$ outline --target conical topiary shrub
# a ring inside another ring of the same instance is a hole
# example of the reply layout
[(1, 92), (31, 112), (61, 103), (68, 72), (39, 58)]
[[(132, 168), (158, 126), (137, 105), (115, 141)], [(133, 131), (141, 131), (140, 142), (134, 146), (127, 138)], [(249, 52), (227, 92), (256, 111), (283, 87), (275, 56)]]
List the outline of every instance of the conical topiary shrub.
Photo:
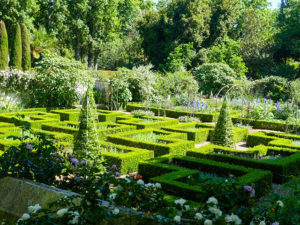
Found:
[(8, 40), (7, 33), (6, 29), (5, 24), (1, 19), (0, 21), (0, 70), (4, 70), (7, 69), (8, 65)]
[(89, 87), (84, 97), (82, 107), (79, 118), (79, 130), (77, 134), (74, 139), (74, 152), (73, 150), (74, 155), (80, 158), (86, 158), (86, 156), (97, 155), (97, 151), (100, 151), (98, 138), (96, 128), (97, 111), (96, 106), (93, 95), (92, 89)]
[(30, 43), (29, 39), (28, 32), (27, 28), (25, 24), (23, 24), (22, 27), (22, 67), (24, 71), (29, 70), (31, 67), (31, 58)]
[(13, 68), (20, 69), (21, 71), (22, 67), (22, 48), (21, 31), (20, 26), (21, 25), (17, 24), (15, 30), (15, 35), (13, 41), (13, 43), (11, 51), (11, 55), (10, 66)]
[(232, 147), (234, 146), (234, 139), (233, 126), (228, 105), (227, 100), (225, 97), (223, 103), (220, 113), (212, 138), (212, 143), (223, 146)]

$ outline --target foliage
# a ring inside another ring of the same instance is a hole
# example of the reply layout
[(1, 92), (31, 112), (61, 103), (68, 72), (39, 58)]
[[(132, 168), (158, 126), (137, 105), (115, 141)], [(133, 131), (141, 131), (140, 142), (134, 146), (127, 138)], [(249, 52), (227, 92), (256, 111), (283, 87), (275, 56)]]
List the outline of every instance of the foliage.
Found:
[(194, 70), (193, 74), (199, 85), (199, 90), (203, 91), (203, 93), (207, 94), (214, 93), (218, 93), (222, 88), (227, 87), (225, 90), (235, 84), (235, 80), (237, 77), (236, 73), (231, 69), (228, 65), (220, 63), (205, 63)]
[(275, 76), (270, 76), (259, 80), (256, 80), (254, 83), (253, 90), (257, 93), (265, 97), (270, 98), (271, 98), (276, 101), (284, 101), (288, 99), (289, 97), (289, 90), (290, 92), (289, 85), (287, 79), (281, 77)]
[(290, 83), (291, 87), (291, 97), (296, 103), (297, 104), (299, 105), (300, 103), (300, 91), (299, 93), (300, 87), (300, 78), (296, 79), (295, 81), (293, 81)]
[(11, 137), (11, 138), (20, 140), (22, 142), (18, 147), (14, 146), (8, 149), (5, 153), (1, 155), (0, 160), (0, 177), (9, 175), (20, 178), (24, 178), (51, 185), (58, 185), (58, 182), (55, 176), (59, 176), (63, 174), (66, 167), (64, 164), (65, 159), (58, 149), (54, 145), (53, 141), (45, 138), (44, 136), (40, 135), (34, 140), (31, 139), (26, 132), (24, 127), (22, 133), (23, 134), (20, 138), (16, 137)]
[(183, 123), (188, 122), (201, 122), (199, 118), (188, 116), (182, 116), (177, 119), (181, 122), (185, 122)]
[(166, 67), (167, 71), (172, 72), (183, 71), (188, 68), (190, 68), (192, 60), (195, 55), (195, 52), (193, 48), (193, 44), (191, 43), (187, 43), (189, 44), (182, 44), (178, 46), (171, 52), (166, 60)]
[(30, 44), (30, 40), (28, 35), (28, 31), (26, 25), (22, 24), (22, 67), (24, 71), (29, 70), (31, 67), (31, 55)]
[(85, 160), (89, 155), (93, 155), (102, 154), (99, 150), (100, 147), (98, 135), (96, 129), (96, 121), (98, 121), (98, 117), (96, 105), (94, 100), (93, 93), (90, 88), (88, 88), (83, 98), (83, 102), (79, 118), (79, 129), (74, 139), (74, 154)]
[(208, 53), (208, 62), (211, 63), (223, 63), (229, 65), (230, 68), (234, 70), (237, 75), (237, 77), (244, 77), (247, 71), (247, 67), (246, 67), (242, 57), (240, 55), (241, 47), (236, 41), (229, 39), (222, 44), (220, 44), (211, 48)]
[(230, 147), (234, 146), (234, 141), (233, 126), (231, 118), (227, 100), (225, 96), (218, 120), (214, 131), (212, 139), (212, 143), (219, 145)]
[(5, 24), (1, 19), (0, 24), (0, 70), (4, 70), (7, 69), (8, 65), (8, 40), (7, 33), (5, 25)]
[(90, 76), (86, 76), (85, 67), (79, 62), (62, 57), (58, 56), (55, 54), (50, 54), (44, 56), (42, 60), (37, 63), (35, 68), (36, 70), (34, 81), (32, 82), (30, 87), (31, 89), (30, 97), (28, 104), (29, 106), (48, 107), (70, 107), (79, 100), (80, 95), (79, 91), (88, 83), (90, 82), (89, 77)]
[(20, 26), (18, 23), (15, 27), (15, 32), (13, 37), (13, 41), (10, 58), (10, 66), (13, 68), (22, 70), (22, 46), (21, 31)]
[(137, 117), (150, 116), (154, 116), (154, 112), (150, 111), (140, 110), (135, 110), (131, 112), (133, 113), (132, 114)]

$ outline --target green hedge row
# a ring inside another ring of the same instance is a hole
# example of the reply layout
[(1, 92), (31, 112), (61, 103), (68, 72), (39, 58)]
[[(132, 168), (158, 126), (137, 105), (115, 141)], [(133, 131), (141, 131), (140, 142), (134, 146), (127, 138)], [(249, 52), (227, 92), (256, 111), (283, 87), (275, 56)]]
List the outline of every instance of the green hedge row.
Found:
[(137, 129), (160, 128), (163, 126), (170, 126), (178, 124), (180, 122), (176, 119), (165, 118), (151, 117), (146, 116), (142, 117), (124, 116), (122, 116), (117, 118), (117, 123), (122, 124), (134, 126), (136, 126)]
[[(18, 127), (7, 127), (5, 128), (1, 128), (0, 133), (0, 150), (2, 150), (3, 151), (12, 146), (16, 146), (20, 144), (20, 140), (14, 140), (7, 137), (13, 136), (18, 137), (22, 137), (22, 129)], [(35, 138), (35, 135), (39, 134), (43, 134), (47, 137), (53, 137), (56, 142), (63, 142), (72, 143), (73, 141), (73, 135), (62, 133), (47, 131), (35, 128), (31, 128), (31, 133), (26, 132), (24, 135), (31, 136), (29, 137)]]
[[(100, 140), (105, 140), (106, 136), (110, 134), (114, 134), (120, 132), (130, 131), (135, 130), (135, 126), (131, 126), (113, 123), (111, 122), (100, 122), (102, 123), (97, 123), (95, 124), (99, 139)], [(78, 133), (78, 128), (77, 128), (79, 124), (78, 122), (68, 121), (62, 121), (64, 122), (56, 123), (48, 123), (42, 124), (42, 129), (45, 130), (58, 132), (70, 134), (74, 135)]]
[(300, 132), (300, 125), (299, 125), (295, 127), (295, 126), (291, 124), (287, 124), (283, 122), (268, 121), (258, 120), (248, 119), (246, 118), (232, 117), (232, 120), (234, 124), (243, 124), (252, 126), (255, 129), (263, 129), (279, 131), (287, 131), (285, 130), (291, 129), (298, 132), (299, 130)]
[[(64, 109), (62, 110), (51, 110), (51, 113), (59, 114), (60, 116), (60, 120), (63, 121), (73, 121), (77, 122), (79, 119), (80, 109)], [(97, 110), (98, 114), (98, 118), (99, 122), (116, 122), (116, 118), (119, 116), (122, 116), (126, 114), (121, 112), (116, 112), (105, 110)]]
[[(143, 130), (134, 131), (119, 133), (112, 135), (107, 135), (107, 141), (117, 144), (133, 147), (151, 150), (154, 151), (155, 158), (156, 157), (169, 154), (176, 155), (184, 155), (187, 150), (194, 147), (194, 142), (187, 141), (187, 135), (183, 133), (173, 133), (165, 131), (152, 129), (147, 129)], [(159, 138), (160, 142), (164, 143), (155, 143), (143, 141), (138, 140), (132, 137), (138, 134), (148, 134), (152, 133), (152, 132), (156, 134), (163, 135), (163, 136)]]
[(59, 122), (60, 118), (59, 115), (51, 113), (42, 112), (38, 111), (29, 111), (27, 112), (5, 113), (1, 113), (0, 116), (0, 122), (13, 123), (17, 126), (25, 125), (29, 125), (33, 128), (41, 128), (42, 123)]
[[(229, 163), (231, 164), (260, 169), (267, 171), (271, 171), (273, 175), (273, 181), (278, 183), (282, 183), (288, 180), (290, 175), (299, 175), (300, 169), (300, 152), (293, 149), (281, 148), (270, 146), (266, 146), (260, 145), (250, 149), (246, 151), (242, 151), (231, 149), (224, 147), (212, 145), (207, 145), (197, 149), (192, 149), (187, 151), (187, 156), (211, 160)], [(274, 160), (259, 160), (260, 157), (265, 156), (269, 156), (271, 157), (275, 155), (282, 157)]]
[(190, 116), (198, 118), (203, 122), (213, 122), (217, 120), (218, 114), (219, 113), (204, 113), (196, 112), (192, 113), (192, 112), (183, 111), (167, 109), (161, 109), (159, 108), (142, 106), (138, 104), (127, 104), (126, 109), (129, 112), (131, 112), (135, 110), (149, 110), (155, 113), (156, 116), (164, 116), (174, 118), (178, 118), (182, 116)]
[[(188, 123), (184, 123), (169, 127), (162, 127), (163, 130), (166, 130), (172, 132), (186, 133), (188, 137), (188, 140), (193, 141), (199, 143), (211, 140), (213, 133), (215, 125), (211, 124), (199, 123), (194, 122), (190, 122)], [(248, 134), (248, 130), (244, 128), (234, 128), (234, 134), (235, 142), (239, 142), (244, 141), (247, 139)]]
[[(297, 150), (297, 146), (292, 147), (294, 146), (292, 144), (293, 140), (300, 140), (300, 136), (299, 135), (295, 135), (280, 133), (270, 132), (263, 131), (254, 133), (248, 135), (247, 142), (247, 146), (251, 147), (262, 144), (263, 145), (269, 145), (270, 142), (276, 140), (280, 139), (284, 139), (283, 145), (278, 145), (284, 147), (289, 147), (296, 148)], [(284, 143), (286, 143), (289, 145), (285, 145)], [(285, 141), (287, 140), (291, 140), (289, 141)]]
[(204, 192), (201, 186), (187, 184), (184, 180), (189, 176), (196, 176), (199, 174), (199, 170), (203, 172), (212, 173), (222, 176), (228, 176), (231, 174), (237, 176), (236, 182), (245, 185), (254, 185), (256, 190), (256, 196), (258, 197), (264, 195), (271, 188), (272, 180), (272, 174), (268, 171), (253, 169), (221, 162), (185, 156), (168, 156), (140, 162), (138, 171), (143, 177), (143, 179), (161, 183), (166, 193), (179, 196), (188, 199), (196, 201), (202, 201), (213, 195), (217, 195), (218, 193)]

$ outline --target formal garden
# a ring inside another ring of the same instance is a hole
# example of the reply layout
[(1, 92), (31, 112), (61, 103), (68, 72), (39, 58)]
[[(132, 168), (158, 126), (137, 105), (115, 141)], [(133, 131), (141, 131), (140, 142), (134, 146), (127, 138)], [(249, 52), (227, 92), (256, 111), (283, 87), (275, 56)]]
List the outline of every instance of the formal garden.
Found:
[(300, 62), (299, 57), (300, 5), (298, 0), (278, 1), (278, 7), (265, 0), (250, 1), (246, 0), (169, 0), (63, 1), (1, 0), (0, 7), (0, 225), (61, 225), (70, 224), (93, 225), (142, 225), (146, 224), (197, 225), (300, 225)]

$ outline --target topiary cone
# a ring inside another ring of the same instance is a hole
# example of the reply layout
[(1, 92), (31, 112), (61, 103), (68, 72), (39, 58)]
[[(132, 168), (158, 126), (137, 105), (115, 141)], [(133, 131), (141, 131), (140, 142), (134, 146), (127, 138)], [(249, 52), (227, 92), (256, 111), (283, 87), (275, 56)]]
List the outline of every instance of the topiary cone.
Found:
[(28, 32), (27, 28), (25, 24), (23, 24), (22, 27), (22, 67), (24, 71), (29, 70), (31, 67), (31, 57), (30, 42), (28, 34)]
[(227, 99), (225, 96), (222, 106), (218, 120), (214, 131), (212, 139), (212, 143), (223, 146), (232, 147), (234, 146), (234, 140), (233, 125), (232, 120), (230, 115), (230, 111), (228, 105)]

